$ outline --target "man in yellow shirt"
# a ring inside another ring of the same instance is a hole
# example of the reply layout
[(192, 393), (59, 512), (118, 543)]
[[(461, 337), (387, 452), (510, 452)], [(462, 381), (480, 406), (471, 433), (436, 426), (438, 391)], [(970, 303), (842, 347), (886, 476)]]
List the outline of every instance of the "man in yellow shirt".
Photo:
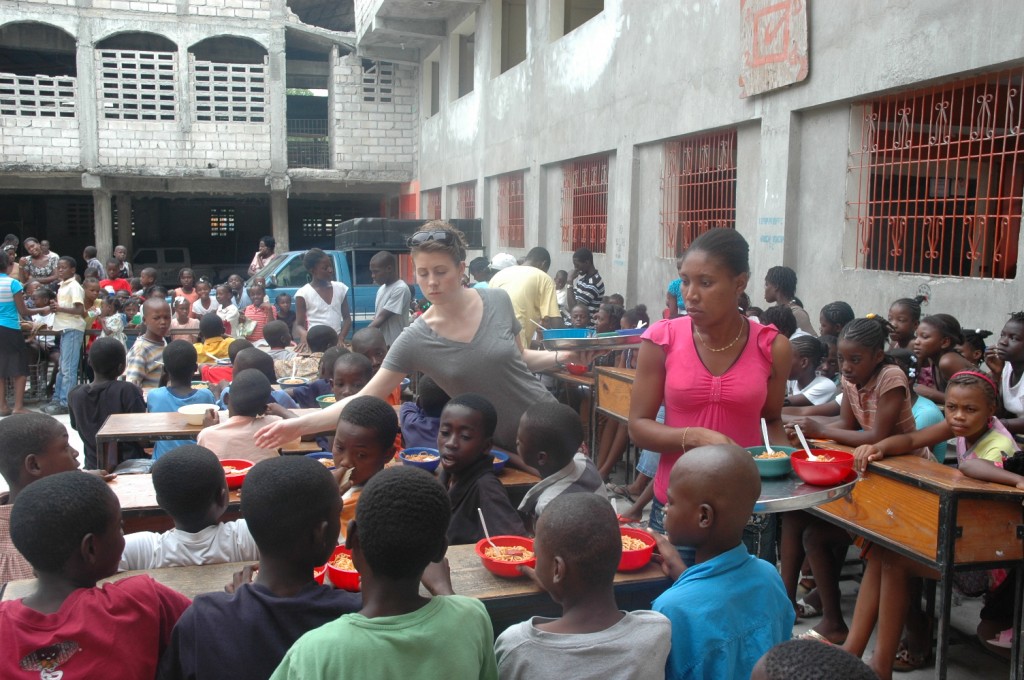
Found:
[(528, 252), (523, 265), (515, 265), (513, 257), (503, 252), (495, 255), (491, 262), (491, 270), (498, 270), (490, 280), (489, 287), (503, 289), (509, 294), (516, 317), (522, 327), (520, 337), (523, 348), (528, 348), (539, 324), (552, 328), (563, 326), (559, 309), (553, 280), (547, 273), (551, 263), (550, 255), (544, 247), (535, 247)]

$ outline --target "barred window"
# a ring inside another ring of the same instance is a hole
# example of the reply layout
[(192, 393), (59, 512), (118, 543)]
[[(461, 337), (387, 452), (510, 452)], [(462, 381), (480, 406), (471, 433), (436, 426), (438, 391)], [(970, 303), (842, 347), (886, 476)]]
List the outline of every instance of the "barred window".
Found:
[(441, 220), (441, 189), (435, 189), (422, 192), (424, 205), (424, 218), (428, 220)]
[(525, 175), (524, 171), (519, 171), (500, 176), (498, 180), (498, 210), (499, 244), (503, 247), (525, 247), (525, 210), (524, 201), (525, 197), (524, 186)]
[(177, 52), (161, 52), (103, 49), (99, 50), (100, 82), (104, 118), (115, 120), (159, 121), (175, 121), (177, 113), (176, 88), (177, 82)]
[(235, 209), (232, 207), (212, 207), (210, 210), (210, 232), (212, 237), (226, 237), (232, 234), (235, 229)]
[(197, 121), (212, 122), (262, 123), (267, 121), (268, 92), (267, 75), (267, 57), (259, 64), (235, 63), (221, 63), (199, 60), (190, 54), (193, 95)]
[(62, 77), (41, 75), (29, 76), (0, 73), (0, 115), (72, 118), (75, 116), (76, 78), (69, 76)]
[(456, 194), (457, 214), (458, 218), (465, 219), (472, 219), (476, 217), (475, 204), (476, 206), (476, 182), (467, 182), (456, 186)]
[(990, 279), (1015, 277), (1024, 184), (1024, 68), (1018, 68), (968, 80), (897, 94), (853, 106), (851, 125), (860, 138), (852, 138), (847, 226), (857, 235), (856, 267), (864, 269)]
[(392, 103), (395, 80), (395, 64), (388, 62), (363, 60), (362, 95), (364, 102)]
[(67, 236), (72, 237), (78, 237), (93, 238), (95, 226), (94, 221), (94, 207), (92, 199), (78, 201), (71, 201), (66, 204), (66, 222)]
[(666, 142), (665, 147), (665, 161), (662, 180), (662, 201), (661, 222), (662, 228), (661, 257), (676, 258), (700, 235), (713, 228), (735, 228), (736, 202), (736, 130), (729, 130)]
[(608, 200), (609, 156), (567, 162), (563, 166), (562, 212), (562, 250), (569, 252), (585, 247), (596, 253), (606, 253)]

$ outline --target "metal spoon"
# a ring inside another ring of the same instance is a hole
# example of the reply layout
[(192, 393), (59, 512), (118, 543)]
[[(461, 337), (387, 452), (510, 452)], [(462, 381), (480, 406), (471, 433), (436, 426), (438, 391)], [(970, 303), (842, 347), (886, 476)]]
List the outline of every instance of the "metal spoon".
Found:
[(819, 457), (812, 453), (807, 441), (799, 425), (795, 425), (794, 428), (797, 435), (807, 455), (807, 459), (810, 461), (817, 461)]
[(496, 549), (500, 548), (491, 540), (484, 517), (482, 510), (478, 506), (478, 513), (481, 523), (482, 528), (486, 539), (490, 545)]

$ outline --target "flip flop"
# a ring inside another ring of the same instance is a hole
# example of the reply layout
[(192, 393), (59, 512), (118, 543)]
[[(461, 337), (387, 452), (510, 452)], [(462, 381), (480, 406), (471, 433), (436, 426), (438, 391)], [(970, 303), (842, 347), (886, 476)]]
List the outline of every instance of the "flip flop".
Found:
[(818, 617), (822, 615), (822, 612), (805, 601), (806, 600), (802, 598), (797, 601), (797, 614), (802, 619)]
[(627, 487), (608, 482), (605, 485), (606, 490), (614, 495), (622, 497), (632, 503), (636, 500), (629, 491)]
[(893, 671), (900, 672), (910, 672), (923, 668), (928, 664), (931, 654), (931, 650), (921, 653), (915, 653), (911, 652), (905, 640), (901, 640), (893, 662)]
[(1006, 649), (1011, 649), (1013, 640), (1013, 629), (1009, 628), (1000, 632), (998, 636), (986, 642), (994, 646)]
[(797, 636), (797, 639), (806, 640), (811, 640), (823, 643), (831, 646), (835, 645), (823, 635), (813, 629), (810, 629), (804, 633)]

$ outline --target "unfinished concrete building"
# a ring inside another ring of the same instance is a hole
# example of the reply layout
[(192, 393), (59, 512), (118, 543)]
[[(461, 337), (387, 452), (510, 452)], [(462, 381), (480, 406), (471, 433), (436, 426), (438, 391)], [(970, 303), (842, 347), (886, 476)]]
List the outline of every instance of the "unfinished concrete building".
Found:
[(77, 255), (84, 245), (96, 243), (103, 258), (117, 242), (131, 247), (188, 245), (197, 262), (248, 262), (261, 235), (273, 234), (280, 249), (333, 246), (333, 225), (355, 216), (399, 215), (399, 195), (415, 177), (418, 121), (417, 68), (355, 55), (352, 0), (6, 0), (0, 4), (0, 233), (47, 238), (59, 252)]
[(357, 49), (420, 64), (418, 171), (423, 216), (483, 217), (489, 250), (523, 254), (534, 244), (548, 247), (556, 269), (571, 269), (570, 254), (577, 246), (590, 246), (610, 292), (623, 292), (629, 305), (644, 301), (658, 317), (679, 254), (696, 235), (713, 226), (736, 227), (751, 242), (753, 274), (749, 291), (755, 305), (763, 305), (761, 282), (769, 266), (786, 263), (800, 274), (798, 293), (813, 315), (830, 300), (848, 300), (858, 313), (885, 312), (891, 299), (928, 292), (928, 311), (952, 311), (968, 326), (1000, 330), (1009, 310), (1020, 309), (1024, 283), (1018, 273), (1021, 206), (1024, 189), (1024, 5), (996, 0), (926, 2), (727, 0), (355, 0)]

